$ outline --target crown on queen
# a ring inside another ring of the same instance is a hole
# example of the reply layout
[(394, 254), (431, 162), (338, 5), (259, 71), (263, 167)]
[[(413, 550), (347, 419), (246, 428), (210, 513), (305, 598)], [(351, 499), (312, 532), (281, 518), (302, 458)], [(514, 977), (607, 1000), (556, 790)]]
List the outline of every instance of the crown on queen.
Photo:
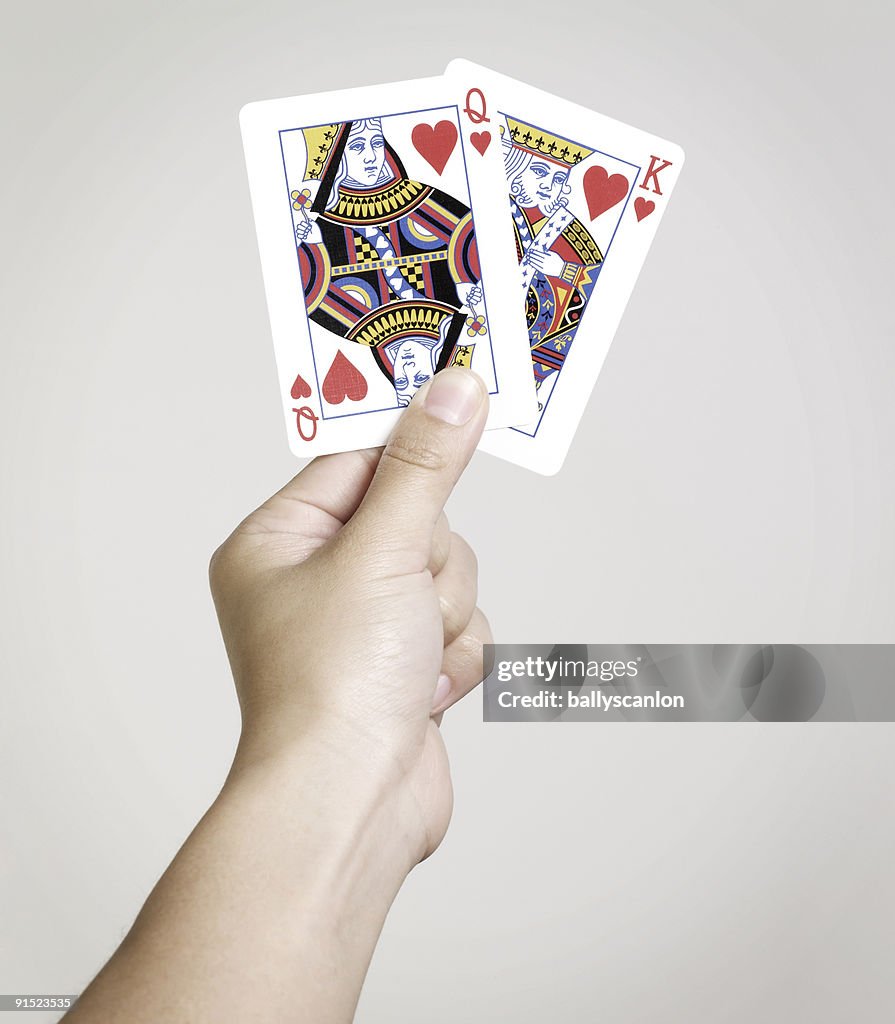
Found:
[(438, 340), (441, 322), (447, 317), (451, 317), (457, 312), (454, 308), (434, 300), (411, 300), (391, 303), (366, 315), (347, 335), (350, 339), (363, 345), (378, 347), (384, 343), (401, 337), (414, 336)]
[(335, 142), (340, 124), (327, 124), (301, 129), (306, 143), (307, 156), (305, 174), (305, 179), (319, 180), (322, 176), (327, 160)]

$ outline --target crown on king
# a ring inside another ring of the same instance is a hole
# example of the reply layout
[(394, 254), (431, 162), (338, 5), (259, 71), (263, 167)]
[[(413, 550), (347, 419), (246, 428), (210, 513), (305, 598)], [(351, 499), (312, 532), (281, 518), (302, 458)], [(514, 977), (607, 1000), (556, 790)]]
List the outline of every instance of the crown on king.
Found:
[(511, 145), (526, 152), (572, 167), (583, 161), (592, 154), (594, 150), (571, 142), (564, 138), (513, 118), (506, 117)]

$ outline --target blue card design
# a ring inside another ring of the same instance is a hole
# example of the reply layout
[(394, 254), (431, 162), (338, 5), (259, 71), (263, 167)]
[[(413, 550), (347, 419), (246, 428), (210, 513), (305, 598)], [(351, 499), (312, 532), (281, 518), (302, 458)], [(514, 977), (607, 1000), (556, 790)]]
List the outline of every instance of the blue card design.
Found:
[(538, 400), (537, 415), (527, 423), (487, 435), (481, 448), (543, 473), (555, 473), (562, 464), (683, 163), (683, 150), (668, 142), (464, 60), (456, 60), (446, 70), (463, 113), (461, 127), (468, 139), (486, 129), (501, 142), (490, 158), (503, 164), (503, 200), (513, 226), (517, 267), (517, 300), (525, 311), (527, 341)]
[(401, 409), (433, 374), (448, 366), (472, 367), (486, 382), (491, 396), (490, 428), (527, 421), (537, 408), (525, 340), (524, 316), (506, 269), (513, 261), (512, 225), (480, 200), (500, 179), (492, 162), (472, 176), (467, 161), (484, 162), (480, 146), (461, 137), (457, 104), (448, 103), (443, 79), (431, 79), (397, 85), (250, 104), (240, 115), (280, 381), (280, 389), (292, 450), (301, 456), (383, 443)]

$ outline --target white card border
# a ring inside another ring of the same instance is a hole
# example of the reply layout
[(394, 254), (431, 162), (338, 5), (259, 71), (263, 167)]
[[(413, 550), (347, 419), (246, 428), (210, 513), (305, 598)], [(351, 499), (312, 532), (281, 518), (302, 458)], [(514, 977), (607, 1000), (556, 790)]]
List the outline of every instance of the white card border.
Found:
[[(274, 341), (280, 397), (291, 451), (300, 458), (382, 444), (401, 415), (400, 409), (371, 412), (364, 416), (319, 420), (317, 438), (307, 443), (298, 436), (290, 391), (298, 365), (310, 365), (311, 340), (303, 293), (297, 278), (294, 235), (288, 211), (279, 132), (287, 128), (387, 114), (390, 109), (425, 109), (457, 106), (442, 76), (408, 81), (247, 103), (240, 111), (239, 117), (272, 336)], [(511, 265), (515, 254), (511, 222), (487, 202), (503, 182), (503, 169), (489, 159), (472, 171), (473, 152), (461, 137), (474, 218), (484, 287), (489, 311), (489, 328), (499, 392), (492, 396), (487, 429), (527, 422), (537, 411), (522, 304), (515, 302), (515, 276), (500, 269), (505, 261)], [(430, 184), (438, 184), (435, 173)]]
[[(666, 209), (686, 156), (678, 145), (461, 57), (450, 61), (444, 74), (454, 85), (458, 104), (462, 110), (465, 87), (477, 87), (486, 94), (490, 112), (504, 111), (504, 101), (513, 115), (534, 120), (543, 109), (550, 130), (589, 145), (599, 141), (601, 150), (611, 152), (615, 149), (628, 160), (624, 149), (650, 151), (672, 160), (673, 175), (663, 172), (662, 182), (664, 202), (637, 226), (637, 234), (620, 229), (598, 278), (599, 304), (587, 310), (570, 353), (576, 356), (575, 374), (561, 373), (553, 391), (561, 403), (561, 416), (546, 417), (535, 438), (508, 429), (490, 432), (483, 438), (480, 449), (544, 475), (555, 475), (563, 464), (615, 334)], [(636, 218), (631, 200), (639, 194), (636, 181), (623, 218)], [(644, 198), (652, 198), (652, 192), (640, 191)], [(506, 218), (512, 221), (507, 204)]]

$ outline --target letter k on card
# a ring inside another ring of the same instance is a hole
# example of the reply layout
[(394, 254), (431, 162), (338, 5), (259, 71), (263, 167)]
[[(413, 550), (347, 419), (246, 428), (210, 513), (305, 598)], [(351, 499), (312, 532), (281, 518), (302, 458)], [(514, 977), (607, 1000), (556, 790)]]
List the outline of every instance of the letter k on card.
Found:
[(546, 475), (560, 470), (681, 169), (685, 155), (677, 145), (464, 60), (454, 60), (445, 71), (459, 109), (461, 136), (478, 150), (484, 128), (493, 141), (469, 170), (473, 178), (496, 161), (502, 169), (501, 194), (492, 197), (494, 207), (502, 206), (515, 238), (516, 265), (507, 269), (515, 278), (516, 300), (525, 312), (527, 332), (522, 344), (529, 350), (538, 403), (537, 415), (530, 422), (487, 432), (479, 448)]

